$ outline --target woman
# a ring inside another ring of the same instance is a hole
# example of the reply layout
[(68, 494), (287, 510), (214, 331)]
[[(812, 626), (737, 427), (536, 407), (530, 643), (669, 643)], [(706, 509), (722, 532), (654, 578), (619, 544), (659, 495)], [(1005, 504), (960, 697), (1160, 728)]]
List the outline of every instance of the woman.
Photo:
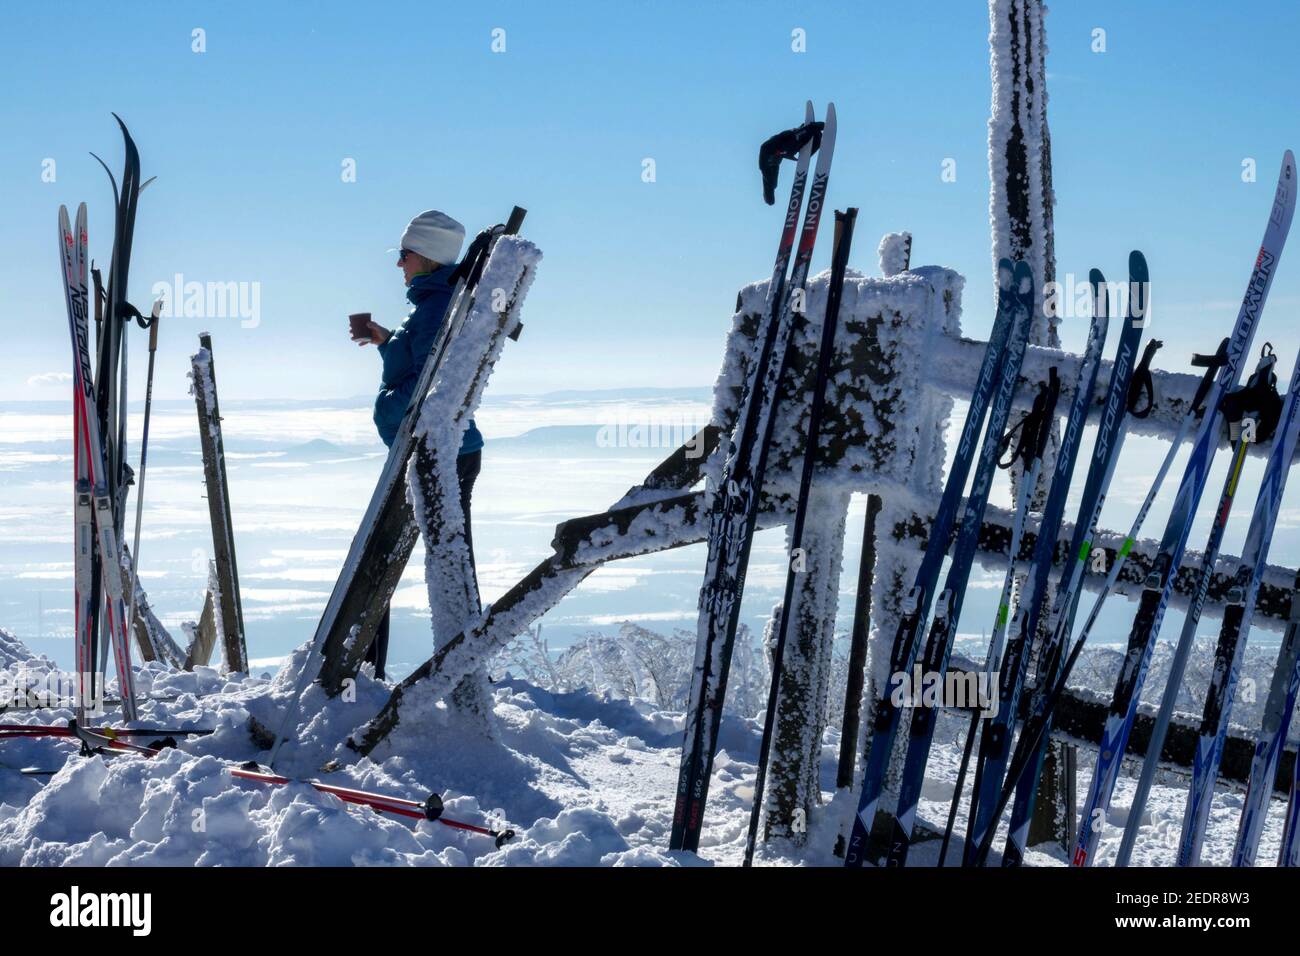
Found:
[[(382, 360), (381, 382), (374, 409), (374, 421), (385, 446), (390, 446), (395, 438), (446, 313), (453, 293), (452, 275), (459, 258), (465, 232), (463, 225), (440, 211), (429, 210), (412, 219), (402, 236), (397, 261), (407, 286), (407, 298), (413, 307), (398, 329), (390, 331), (371, 320), (367, 324), (368, 337), (353, 337), (359, 346), (375, 343)], [(464, 435), (457, 462), (461, 501), (465, 519), (465, 538), (473, 561), (470, 515), (471, 490), (481, 467), (482, 436), (471, 419)], [(384, 677), (389, 634), (390, 615), (387, 609), (365, 659), (375, 664), (376, 677)]]

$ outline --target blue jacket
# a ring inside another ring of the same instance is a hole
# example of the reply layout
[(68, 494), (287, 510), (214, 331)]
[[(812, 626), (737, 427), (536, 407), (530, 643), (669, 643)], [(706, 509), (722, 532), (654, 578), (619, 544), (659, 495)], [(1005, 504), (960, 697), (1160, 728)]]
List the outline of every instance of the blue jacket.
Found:
[[(407, 290), (407, 297), (413, 306), (407, 318), (378, 349), (382, 359), (381, 383), (375, 404), (373, 419), (386, 446), (391, 446), (403, 419), (424, 363), (432, 348), (453, 293), (450, 278), (454, 267), (446, 266), (434, 272), (416, 276)], [(458, 454), (465, 455), (480, 450), (485, 442), (471, 419)]]

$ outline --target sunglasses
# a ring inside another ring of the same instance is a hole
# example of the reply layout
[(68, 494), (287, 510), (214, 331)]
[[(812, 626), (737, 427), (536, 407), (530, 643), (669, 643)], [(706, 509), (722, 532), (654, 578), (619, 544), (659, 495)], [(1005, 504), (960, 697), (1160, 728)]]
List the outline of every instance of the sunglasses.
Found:
[(404, 248), (399, 250), (398, 261), (400, 263), (404, 263), (408, 256), (415, 254), (410, 250)]

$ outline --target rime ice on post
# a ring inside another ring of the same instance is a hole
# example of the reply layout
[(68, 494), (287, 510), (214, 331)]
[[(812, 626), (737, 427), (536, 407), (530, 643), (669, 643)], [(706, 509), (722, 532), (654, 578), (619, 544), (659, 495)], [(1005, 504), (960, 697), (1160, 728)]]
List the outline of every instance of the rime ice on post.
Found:
[(881, 240), (878, 249), (881, 273), (884, 277), (889, 278), (908, 270), (910, 264), (912, 241), (912, 235), (908, 232), (886, 234)]
[[(415, 517), (425, 543), (425, 569), (435, 648), (445, 644), (480, 617), (481, 607), (472, 556), (467, 543), (457, 475), (457, 455), (465, 427), (479, 405), (489, 376), (506, 342), (519, 323), (519, 310), (536, 274), (542, 254), (534, 244), (512, 235), (499, 238), (479, 284), (479, 292), (463, 325), (450, 344), (416, 424), (416, 448), (407, 476)], [(491, 700), (484, 668), (463, 679), (452, 696), (453, 703), (491, 732)]]
[(1041, 0), (989, 0), (992, 89), (992, 110), (989, 122), (990, 216), (993, 267), (1003, 257), (1027, 260), (1035, 277), (1036, 307), (1029, 343), (1059, 348), (1056, 317), (1044, 316), (1042, 305), (1046, 285), (1056, 279), (1052, 219), (1053, 202), (1046, 94), (1044, 7)]

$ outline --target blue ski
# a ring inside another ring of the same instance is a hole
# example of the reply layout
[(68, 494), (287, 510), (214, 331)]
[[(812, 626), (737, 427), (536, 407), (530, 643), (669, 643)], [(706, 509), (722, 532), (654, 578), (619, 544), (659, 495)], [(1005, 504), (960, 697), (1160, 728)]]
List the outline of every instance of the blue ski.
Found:
[[(1027, 263), (1000, 259), (998, 271), (999, 294), (995, 319), (951, 469), (930, 532), (926, 550), (913, 585), (904, 602), (903, 613), (891, 648), (890, 673), (910, 672), (915, 661), (920, 627), (928, 617), (933, 593), (961, 503), (962, 492), (972, 465), (988, 407), (1015, 326), (1018, 335), (1027, 336), (1033, 301), (1033, 279)], [(845, 855), (845, 867), (864, 866), (871, 830), (883, 788), (901, 713), (887, 692), (877, 700), (871, 744), (863, 773), (859, 801)]]
[(1098, 759), (1081, 818), (1072, 866), (1087, 866), (1093, 858), (1118, 777), (1154, 645), (1218, 443), (1221, 401), (1238, 380), (1241, 362), (1253, 340), (1295, 210), (1295, 156), (1286, 151), (1267, 227), (1230, 340), (1225, 361), (1206, 399), (1206, 407), (1152, 569), (1145, 582), (1099, 747)]

